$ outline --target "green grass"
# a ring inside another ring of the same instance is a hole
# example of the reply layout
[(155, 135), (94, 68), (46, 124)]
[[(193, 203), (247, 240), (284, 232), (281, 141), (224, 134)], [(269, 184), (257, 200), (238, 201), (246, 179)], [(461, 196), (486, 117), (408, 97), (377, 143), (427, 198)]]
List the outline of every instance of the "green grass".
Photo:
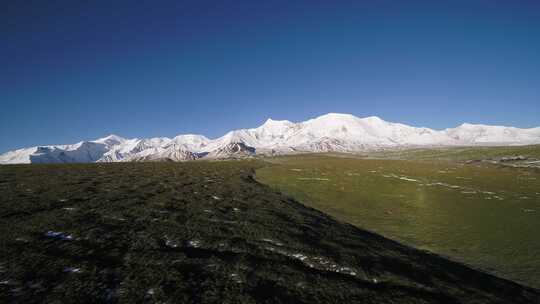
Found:
[(347, 224), (337, 222), (325, 214), (303, 205), (253, 180), (253, 171), (266, 165), (262, 161), (239, 161), (170, 163), (139, 163), (39, 165), (0, 166), (0, 303), (332, 303), (509, 303), (531, 303), (540, 299), (540, 292), (472, 269), (431, 254), (411, 248)]
[(466, 147), (444, 148), (425, 148), (383, 151), (367, 153), (366, 155), (373, 158), (387, 158), (400, 159), (423, 160), (447, 160), (454, 161), (473, 160), (497, 158), (513, 155), (520, 155), (531, 158), (540, 159), (540, 145), (528, 145), (530, 146), (478, 147)]
[[(257, 170), (258, 180), (298, 199), (305, 204), (327, 213), (339, 219), (413, 246), (431, 251), (517, 281), (540, 288), (540, 237), (540, 172), (476, 164), (467, 165), (459, 162), (374, 159), (353, 159), (311, 155), (271, 158), (274, 165)], [(534, 148), (506, 148), (454, 150), (442, 152), (424, 150), (405, 153), (423, 159), (437, 158), (466, 159), (472, 157), (502, 155), (513, 153), (525, 154), (530, 149), (530, 154), (538, 153), (538, 145)]]

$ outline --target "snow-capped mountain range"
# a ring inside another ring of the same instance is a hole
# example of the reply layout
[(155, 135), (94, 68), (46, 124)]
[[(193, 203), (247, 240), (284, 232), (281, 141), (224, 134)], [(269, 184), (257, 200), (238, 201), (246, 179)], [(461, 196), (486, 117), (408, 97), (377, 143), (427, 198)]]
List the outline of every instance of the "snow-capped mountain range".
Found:
[(285, 120), (275, 120), (269, 119), (258, 128), (234, 130), (216, 139), (209, 139), (201, 135), (180, 135), (171, 139), (165, 137), (138, 139), (128, 139), (113, 135), (91, 141), (84, 141), (69, 145), (61, 145), (39, 146), (11, 151), (0, 155), (0, 164), (31, 163), (104, 162), (137, 161), (155, 161), (162, 160), (177, 161), (194, 160), (200, 158), (227, 158), (242, 157), (258, 154), (266, 155), (311, 152), (340, 152), (353, 153), (369, 150), (414, 147), (496, 145), (517, 145), (540, 144), (540, 127), (527, 129), (499, 126), (491, 126), (465, 123), (455, 128), (440, 130), (414, 127), (398, 123), (387, 122), (377, 117), (360, 118), (347, 114), (330, 113), (307, 121), (296, 123)]

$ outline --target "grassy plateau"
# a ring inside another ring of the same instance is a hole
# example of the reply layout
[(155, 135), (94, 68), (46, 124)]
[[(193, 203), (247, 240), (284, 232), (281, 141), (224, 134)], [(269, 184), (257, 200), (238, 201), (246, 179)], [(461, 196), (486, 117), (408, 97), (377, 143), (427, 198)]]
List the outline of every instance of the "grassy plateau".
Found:
[[(527, 235), (508, 235), (513, 240), (504, 240), (504, 229), (516, 229), (513, 221), (523, 223), (526, 231), (534, 231), (536, 226), (527, 220), (536, 213), (523, 212), (520, 208), (532, 208), (525, 199), (512, 201), (514, 207), (479, 215), (475, 200), (461, 200), (469, 196), (454, 193), (445, 186), (426, 186), (425, 195), (413, 185), (420, 182), (404, 181), (396, 177), (376, 177), (380, 173), (422, 179), (421, 173), (436, 175), (439, 170), (455, 170), (452, 176), (466, 176), (459, 167), (423, 167), (415, 164), (377, 161), (364, 162), (327, 158), (288, 158), (283, 164), (265, 168), (269, 164), (258, 160), (210, 162), (31, 165), (0, 166), (0, 302), (5, 303), (537, 303), (540, 299), (539, 291), (474, 269), (425, 251), (415, 249), (335, 219), (257, 182), (253, 177), (255, 170), (260, 169), (257, 177), (301, 194), (302, 201), (318, 208), (357, 225), (375, 229), (371, 224), (384, 220), (389, 227), (384, 233), (404, 231), (398, 239), (415, 243), (417, 230), (426, 237), (422, 247), (444, 246), (446, 230), (435, 229), (439, 220), (449, 220), (444, 224), (458, 227), (476, 238), (474, 218), (501, 228), (496, 231), (485, 231), (486, 243), (498, 244), (492, 237), (513, 246), (515, 237), (520, 238), (531, 253), (539, 252)], [(486, 179), (477, 191), (488, 191), (497, 184), (493, 194), (475, 193), (470, 196), (492, 197), (491, 203), (503, 206), (512, 195), (518, 195), (512, 184)], [(442, 214), (431, 210), (446, 204), (466, 208), (458, 219), (443, 214), (453, 209), (448, 206)], [(440, 181), (467, 187), (469, 180), (460, 180), (441, 174)], [(528, 195), (534, 181), (528, 179), (519, 195)], [(509, 223), (496, 218), (495, 214), (507, 214), (517, 217)], [(510, 183), (516, 172), (495, 171)], [(382, 193), (369, 195), (353, 187), (378, 189)], [(422, 222), (424, 212), (440, 214), (429, 222)], [(504, 195), (504, 201), (494, 198)]]
[[(289, 156), (272, 159), (274, 165), (257, 170), (258, 180), (300, 200), (304, 204), (327, 213), (339, 219), (418, 248), (425, 249), (531, 286), (540, 287), (540, 197), (540, 171), (536, 168), (515, 168), (512, 161), (501, 163), (493, 161), (509, 155), (522, 155), (528, 158), (540, 157), (540, 146), (490, 148), (423, 149), (374, 153), (364, 159), (315, 155)], [(471, 162), (471, 160), (490, 160), (490, 162)], [(516, 161), (521, 164), (526, 161)]]

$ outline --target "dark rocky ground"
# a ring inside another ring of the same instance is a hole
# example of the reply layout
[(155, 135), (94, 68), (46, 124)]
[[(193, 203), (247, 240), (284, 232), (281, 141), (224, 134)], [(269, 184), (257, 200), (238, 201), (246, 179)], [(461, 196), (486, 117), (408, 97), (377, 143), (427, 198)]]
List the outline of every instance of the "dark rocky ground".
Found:
[(113, 164), (0, 166), (0, 303), (151, 303), (155, 302), (168, 303), (540, 303), (540, 292), (481, 272), (432, 254), (407, 247), (374, 234), (337, 221), (322, 213), (308, 208), (254, 181), (253, 169), (264, 164), (257, 161), (240, 161), (172, 163), (119, 163)]

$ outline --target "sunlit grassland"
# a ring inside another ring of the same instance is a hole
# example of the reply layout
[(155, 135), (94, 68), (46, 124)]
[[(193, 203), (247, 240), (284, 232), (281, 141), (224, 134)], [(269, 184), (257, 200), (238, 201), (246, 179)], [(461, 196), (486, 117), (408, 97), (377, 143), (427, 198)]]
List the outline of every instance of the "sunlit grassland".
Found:
[(530, 145), (526, 146), (512, 146), (490, 147), (478, 147), (428, 148), (407, 149), (399, 150), (390, 150), (367, 153), (370, 157), (381, 158), (409, 159), (422, 160), (450, 160), (454, 161), (486, 159), (502, 157), (512, 155), (520, 155), (532, 158), (540, 159), (540, 145)]
[[(537, 171), (448, 161), (424, 161), (380, 159), (357, 159), (310, 155), (275, 158), (271, 160), (274, 164), (256, 171), (258, 180), (298, 199), (305, 204), (328, 213), (336, 218), (373, 231), (410, 245), (431, 251), (529, 285), (540, 287), (540, 201), (540, 175)], [(458, 159), (463, 160), (489, 155), (506, 155), (517, 152), (513, 148), (463, 149), (464, 156), (454, 150), (444, 151), (443, 155), (422, 150), (407, 153), (421, 159)], [(529, 149), (529, 154), (538, 155), (538, 146)], [(517, 153), (525, 154), (522, 146)]]
[[(268, 165), (258, 160), (169, 163), (130, 163), (62, 164), (0, 166), (0, 303), (337, 303), (414, 303), (536, 303), (540, 297), (540, 292), (469, 268), (436, 255), (414, 249), (353, 226), (335, 221), (326, 214), (305, 206), (253, 180), (254, 170)], [(329, 196), (334, 189), (322, 183), (333, 183), (345, 172), (340, 184), (350, 184), (361, 170), (352, 162), (340, 174), (338, 160), (315, 158), (278, 174)], [(400, 206), (400, 199), (394, 198), (392, 212), (414, 213)], [(384, 191), (389, 194), (408, 194), (406, 186), (396, 183), (402, 190), (393, 192), (390, 186)], [(406, 227), (419, 220), (409, 216), (396, 226)], [(378, 201), (358, 200), (372, 205)], [(429, 195), (423, 203), (429, 205)], [(423, 208), (409, 206), (410, 210)]]

